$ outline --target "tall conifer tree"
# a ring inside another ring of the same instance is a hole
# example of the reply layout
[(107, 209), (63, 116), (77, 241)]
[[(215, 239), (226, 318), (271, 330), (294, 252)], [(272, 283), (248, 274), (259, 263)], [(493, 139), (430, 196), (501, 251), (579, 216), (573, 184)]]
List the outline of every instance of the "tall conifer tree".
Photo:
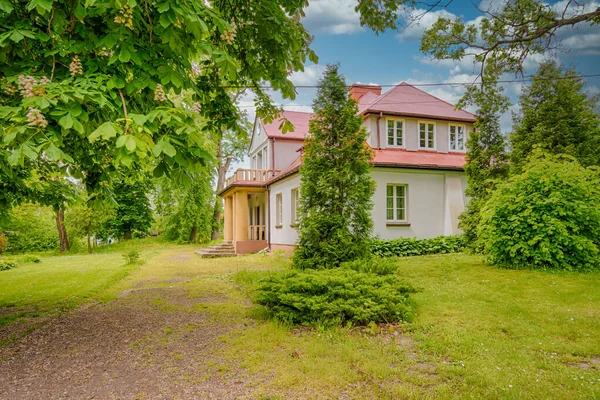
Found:
[(294, 266), (298, 268), (336, 268), (343, 262), (363, 257), (369, 254), (368, 242), (371, 235), (373, 225), (371, 213), (375, 184), (370, 175), (369, 161), (372, 157), (372, 151), (366, 143), (367, 132), (362, 125), (362, 119), (358, 114), (357, 102), (349, 97), (344, 78), (338, 73), (339, 65), (329, 65), (319, 83), (317, 95), (313, 103), (313, 107), (315, 114), (309, 125), (309, 136), (305, 138), (303, 164), (300, 170), (301, 175), (299, 220), (300, 228), (299, 245), (294, 256)]
[(585, 83), (574, 70), (564, 70), (553, 60), (541, 65), (531, 84), (525, 88), (520, 98), (521, 112), (515, 116), (513, 131), (510, 136), (511, 150), (511, 164), (519, 169), (526, 161), (535, 146), (551, 154), (567, 154), (576, 158), (583, 166), (600, 165), (600, 119), (595, 111), (598, 101), (597, 97), (590, 97), (583, 91)]

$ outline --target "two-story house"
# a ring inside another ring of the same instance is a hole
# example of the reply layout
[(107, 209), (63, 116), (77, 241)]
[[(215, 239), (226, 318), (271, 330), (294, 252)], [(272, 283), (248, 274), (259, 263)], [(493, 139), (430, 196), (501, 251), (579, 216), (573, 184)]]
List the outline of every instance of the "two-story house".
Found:
[[(374, 150), (371, 174), (376, 183), (373, 208), (374, 234), (384, 239), (403, 237), (425, 238), (458, 233), (458, 216), (464, 210), (466, 181), (464, 171), (466, 142), (475, 120), (473, 115), (405, 83), (402, 83), (382, 95), (380, 86), (353, 84), (349, 94), (358, 101), (359, 114), (363, 117), (365, 127), (369, 134), (367, 142)], [(226, 186), (219, 194), (224, 200), (224, 240), (232, 242), (238, 254), (258, 251), (267, 247), (274, 249), (293, 249), (298, 237), (296, 219), (298, 206), (303, 139), (307, 135), (311, 113), (285, 111), (279, 118), (268, 124), (256, 118), (249, 153), (251, 170), (238, 169), (227, 181)], [(294, 124), (295, 131), (283, 134), (279, 128), (283, 117)]]

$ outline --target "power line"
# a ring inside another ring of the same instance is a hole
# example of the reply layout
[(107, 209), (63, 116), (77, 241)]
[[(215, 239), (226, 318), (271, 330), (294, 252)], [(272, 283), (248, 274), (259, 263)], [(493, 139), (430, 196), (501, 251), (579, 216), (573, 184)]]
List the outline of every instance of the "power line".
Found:
[[(453, 87), (464, 86), (472, 86), (480, 83), (473, 81), (475, 82), (449, 82), (427, 83), (417, 83), (413, 84), (409, 83), (407, 84), (414, 87), (430, 87), (449, 86)], [(571, 80), (594, 77), (600, 77), (600, 73), (598, 74), (594, 74), (580, 75), (573, 77), (543, 78), (535, 78), (538, 80)], [(507, 84), (522, 83), (533, 82), (533, 77), (531, 76), (525, 79), (505, 80), (499, 80), (498, 83)], [(433, 101), (411, 102), (413, 101), (403, 102), (383, 102), (377, 104), (428, 104), (437, 103), (439, 100), (431, 100)], [(312, 106), (307, 104), (275, 104), (275, 106), (288, 107), (299, 107)], [(318, 85), (298, 85), (294, 88), (301, 89), (318, 88)], [(365, 85), (366, 86), (378, 86), (382, 88), (389, 87), (395, 87), (401, 84)], [(239, 105), (240, 108), (252, 108), (257, 107), (254, 105)], [(263, 89), (273, 89), (271, 86), (259, 86)], [(350, 88), (353, 85), (346, 85), (346, 88)]]
[[(471, 86), (480, 84), (477, 80), (472, 82), (448, 82), (426, 83), (407, 83), (411, 86), (418, 87), (445, 86)], [(545, 78), (535, 78), (538, 80), (572, 80), (593, 77), (599, 77), (600, 73), (596, 74), (580, 75), (573, 77)], [(533, 75), (523, 79), (505, 80), (499, 80), (498, 83), (506, 83), (510, 84), (515, 83), (524, 83), (533, 81)], [(318, 85), (295, 85), (295, 89), (303, 89), (318, 88)], [(373, 85), (363, 84), (366, 86), (393, 87), (400, 85), (399, 84), (389, 84)], [(225, 86), (225, 88), (240, 89), (247, 88), (240, 86)], [(259, 88), (268, 90), (273, 89), (273, 86), (258, 86)], [(346, 85), (346, 88), (349, 88), (353, 85)]]

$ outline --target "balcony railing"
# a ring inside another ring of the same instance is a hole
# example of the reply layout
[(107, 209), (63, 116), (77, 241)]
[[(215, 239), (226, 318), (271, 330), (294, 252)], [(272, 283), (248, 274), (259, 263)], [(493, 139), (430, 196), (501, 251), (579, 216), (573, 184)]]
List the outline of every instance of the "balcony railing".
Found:
[(278, 174), (281, 170), (268, 170), (246, 169), (237, 169), (233, 174), (233, 175), (226, 179), (226, 183), (225, 188), (237, 182), (242, 181), (261, 182), (265, 182), (269, 179)]
[(266, 240), (265, 233), (265, 225), (250, 225), (249, 228), (249, 239), (252, 240)]

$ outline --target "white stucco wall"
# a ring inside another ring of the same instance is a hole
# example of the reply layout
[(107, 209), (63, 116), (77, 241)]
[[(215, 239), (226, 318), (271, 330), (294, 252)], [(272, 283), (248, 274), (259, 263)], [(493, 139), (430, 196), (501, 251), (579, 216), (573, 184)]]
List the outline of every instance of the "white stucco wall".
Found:
[[(372, 169), (372, 176), (376, 183), (376, 191), (373, 198), (374, 205), (373, 209), (374, 235), (384, 239), (392, 239), (400, 237), (430, 238), (442, 235), (458, 234), (458, 216), (464, 209), (466, 201), (464, 193), (466, 186), (466, 178), (464, 172), (393, 168), (385, 168), (377, 167)], [(295, 244), (299, 235), (296, 228), (291, 227), (291, 190), (300, 187), (300, 174), (295, 175), (271, 185), (270, 202), (270, 218), (271, 244), (291, 245)], [(407, 219), (411, 226), (388, 226), (386, 219), (386, 188), (388, 184), (398, 184), (407, 185)], [(281, 192), (283, 204), (283, 222), (281, 228), (276, 228), (276, 196)]]
[[(300, 187), (300, 174), (294, 174), (294, 175), (277, 182), (270, 186), (270, 219), (271, 243), (283, 245), (295, 245), (298, 238), (297, 228), (291, 227), (292, 222), (291, 219), (292, 215), (291, 210), (291, 190)], [(283, 218), (281, 227), (276, 228), (276, 197), (280, 192), (282, 196), (283, 208)]]
[(278, 140), (276, 138), (273, 144), (275, 157), (274, 164), (275, 164), (274, 169), (278, 170), (282, 170), (289, 166), (293, 162), (300, 156), (300, 152), (297, 151), (303, 146), (303, 141), (287, 140)]
[[(455, 171), (441, 171), (394, 168), (374, 168), (372, 174), (377, 186), (373, 199), (374, 203), (373, 213), (374, 229), (374, 234), (383, 239), (391, 239), (399, 237), (409, 237), (426, 238), (457, 233), (457, 219), (460, 209), (464, 209), (466, 180), (463, 172)], [(386, 219), (386, 188), (388, 184), (400, 184), (407, 185), (407, 221), (411, 226), (388, 226)]]

